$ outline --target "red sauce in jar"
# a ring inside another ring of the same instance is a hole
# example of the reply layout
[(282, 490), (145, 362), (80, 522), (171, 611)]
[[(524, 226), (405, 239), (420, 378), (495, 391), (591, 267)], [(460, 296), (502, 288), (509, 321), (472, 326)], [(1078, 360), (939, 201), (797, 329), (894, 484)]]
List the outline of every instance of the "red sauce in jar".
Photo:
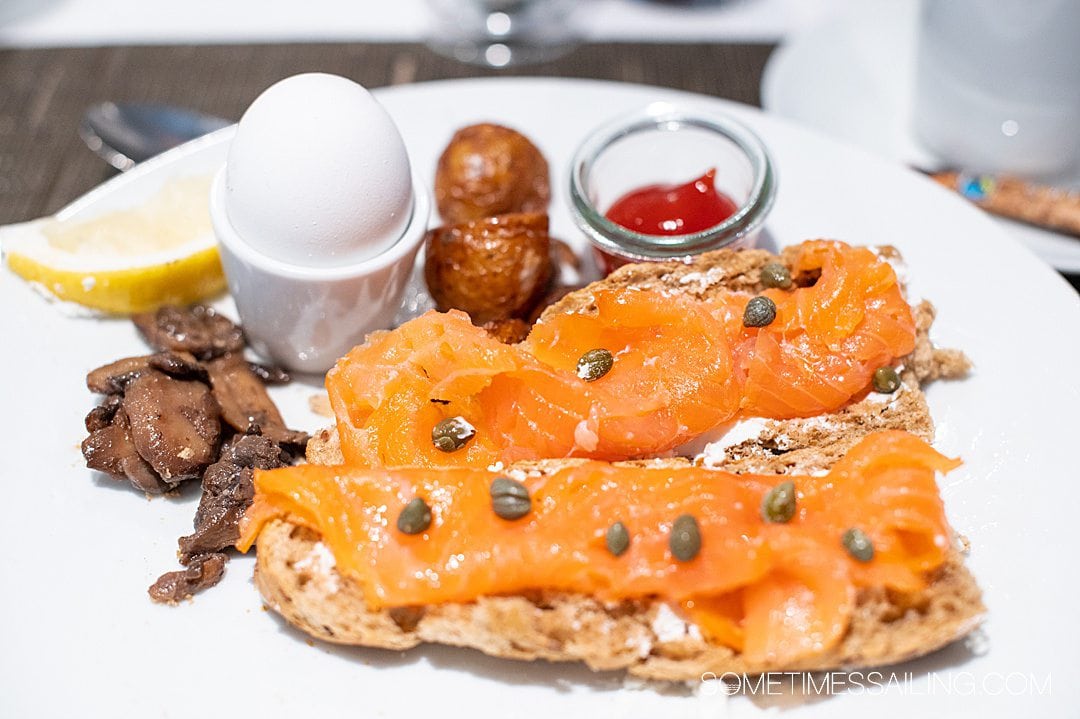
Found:
[(679, 235), (696, 233), (721, 223), (737, 211), (738, 207), (732, 199), (716, 190), (714, 182), (716, 170), (712, 168), (702, 176), (682, 185), (651, 185), (629, 192), (617, 200), (606, 213), (607, 219), (635, 232), (650, 235)]
[[(716, 190), (714, 181), (716, 170), (712, 168), (702, 176), (682, 185), (650, 185), (632, 191), (619, 198), (605, 214), (607, 219), (625, 228), (642, 234), (666, 236), (696, 233), (719, 224), (737, 212), (738, 206), (731, 198)], [(605, 275), (631, 261), (597, 249), (596, 254)]]

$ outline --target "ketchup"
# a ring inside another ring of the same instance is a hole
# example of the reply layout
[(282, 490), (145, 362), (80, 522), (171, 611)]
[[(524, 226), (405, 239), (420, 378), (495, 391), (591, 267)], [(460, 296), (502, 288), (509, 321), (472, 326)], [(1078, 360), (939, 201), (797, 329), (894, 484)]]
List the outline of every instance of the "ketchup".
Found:
[[(716, 172), (715, 167), (700, 177), (681, 185), (649, 185), (632, 191), (619, 198), (605, 214), (607, 219), (625, 228), (642, 234), (664, 236), (690, 234), (702, 231), (719, 224), (737, 212), (738, 206), (732, 199), (716, 190), (714, 180)], [(604, 275), (631, 261), (598, 249), (596, 253)]]
[(716, 170), (711, 169), (702, 176), (683, 185), (651, 185), (629, 192), (617, 200), (606, 213), (606, 218), (623, 227), (639, 233), (650, 235), (676, 235), (696, 233), (719, 224), (735, 213), (739, 207), (729, 198), (715, 189), (714, 181)]

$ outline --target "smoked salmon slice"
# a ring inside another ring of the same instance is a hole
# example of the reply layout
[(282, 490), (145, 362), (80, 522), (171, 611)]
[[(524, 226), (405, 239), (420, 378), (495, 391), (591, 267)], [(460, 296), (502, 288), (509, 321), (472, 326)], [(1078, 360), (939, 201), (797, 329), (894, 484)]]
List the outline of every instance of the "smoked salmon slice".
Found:
[[(655, 290), (597, 288), (593, 293), (595, 312), (555, 314), (538, 322), (522, 345), (506, 346), (472, 325), (462, 312), (428, 313), (392, 331), (377, 334), (342, 358), (326, 377), (346, 461), (365, 466), (483, 466), (526, 459), (581, 457), (612, 461), (661, 455), (739, 415), (780, 419), (811, 416), (837, 410), (869, 388), (874, 371), (913, 351), (915, 322), (891, 266), (868, 249), (831, 241), (810, 241), (800, 245), (794, 259), (796, 273), (820, 275), (812, 286), (763, 292), (776, 305), (776, 320), (764, 327), (744, 327), (742, 318), (750, 293), (720, 292), (707, 300)], [(442, 419), (460, 417), (477, 431), (460, 450), (446, 453), (433, 446), (431, 431)], [(577, 375), (578, 359), (594, 348), (610, 351), (614, 363), (606, 374), (589, 383)]]
[[(529, 491), (530, 510), (520, 519), (506, 520), (494, 510), (490, 484), (499, 473), (473, 468), (374, 468), (304, 465), (255, 473), (255, 501), (241, 525), (240, 549), (249, 549), (266, 523), (280, 517), (318, 532), (335, 559), (338, 572), (359, 584), (370, 609), (469, 601), (485, 596), (552, 590), (580, 593), (606, 600), (660, 598), (679, 608), (713, 640), (745, 653), (748, 659), (787, 662), (828, 650), (844, 635), (860, 587), (912, 590), (925, 586), (927, 573), (942, 565), (951, 550), (951, 537), (934, 475), (959, 465), (908, 433), (892, 431), (868, 435), (825, 475), (790, 477), (739, 475), (689, 465), (674, 467), (616, 465), (595, 461), (564, 464), (550, 472), (512, 473)], [(765, 521), (761, 509), (764, 496), (782, 479), (793, 480), (798, 499), (794, 515), (786, 524)], [(677, 561), (671, 545), (672, 524), (681, 515), (693, 516), (700, 530), (699, 551), (690, 560)], [(406, 534), (394, 524), (406, 505), (419, 497), (430, 506), (430, 524), (415, 534)], [(842, 536), (850, 528), (861, 528), (873, 542), (873, 559), (860, 562), (842, 545)], [(628, 548), (616, 557), (604, 540), (614, 522), (622, 522), (630, 536)]]

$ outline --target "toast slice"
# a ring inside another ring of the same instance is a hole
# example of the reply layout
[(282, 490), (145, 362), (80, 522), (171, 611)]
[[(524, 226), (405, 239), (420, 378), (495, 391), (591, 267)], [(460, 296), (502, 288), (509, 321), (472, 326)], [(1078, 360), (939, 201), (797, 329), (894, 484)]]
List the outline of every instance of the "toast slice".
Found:
[[(333, 555), (312, 531), (281, 519), (264, 526), (258, 540), (255, 583), (269, 607), (309, 635), (329, 642), (401, 650), (426, 642), (473, 648), (493, 656), (519, 660), (580, 661), (595, 670), (626, 670), (633, 675), (651, 680), (698, 681), (706, 674), (805, 671), (886, 665), (929, 653), (971, 632), (980, 622), (985, 611), (975, 579), (963, 565), (959, 549), (931, 577), (926, 589), (911, 595), (880, 589), (860, 590), (852, 620), (842, 641), (832, 650), (793, 665), (749, 662), (729, 648), (708, 641), (693, 624), (683, 620), (667, 602), (651, 599), (605, 603), (587, 595), (542, 591), (526, 595), (485, 597), (473, 602), (376, 610), (368, 610), (360, 585), (335, 570)], [(573, 460), (548, 460), (530, 465), (529, 471), (548, 471)]]
[[(581, 661), (594, 670), (625, 670), (638, 677), (655, 680), (696, 681), (706, 674), (806, 671), (887, 665), (929, 653), (971, 632), (986, 613), (977, 584), (963, 564), (959, 545), (919, 593), (907, 594), (881, 589), (860, 590), (852, 621), (842, 641), (830, 651), (790, 666), (748, 662), (733, 650), (710, 642), (663, 600), (646, 599), (608, 603), (580, 594), (538, 592), (527, 595), (486, 597), (474, 602), (369, 611), (359, 585), (336, 571), (332, 554), (312, 530), (275, 519), (259, 535), (255, 582), (270, 608), (310, 635), (331, 642), (402, 650), (427, 642), (474, 648), (493, 656), (522, 660)], [(754, 421), (752, 435), (739, 427), (739, 441), (723, 442), (705, 457), (677, 456), (640, 461), (673, 467), (696, 460), (731, 471), (779, 474), (824, 472), (869, 432), (900, 428), (930, 441), (934, 428), (921, 386), (927, 380), (965, 375), (971, 364), (960, 351), (936, 349), (927, 336), (935, 313), (926, 301), (915, 307), (918, 336), (915, 350), (903, 362), (903, 387), (892, 395), (872, 394), (834, 413), (808, 419)], [(758, 292), (760, 267), (785, 258), (761, 250), (739, 251), (722, 250), (704, 255), (691, 264), (647, 264), (622, 267), (598, 285), (626, 287), (651, 287), (703, 297), (724, 288)], [(307, 458), (310, 463), (333, 465), (343, 461), (335, 429), (318, 431), (307, 447)], [(591, 286), (568, 294), (544, 313), (593, 311)], [(546, 472), (579, 460), (563, 459), (519, 464), (512, 471)], [(894, 262), (900, 257), (887, 247), (879, 252)]]
[[(871, 394), (834, 412), (810, 418), (744, 420), (720, 429), (718, 442), (703, 454), (710, 437), (701, 438), (664, 461), (692, 461), (730, 471), (769, 474), (810, 474), (827, 469), (869, 433), (892, 429), (903, 430), (931, 442), (935, 429), (921, 384), (935, 379), (963, 377), (972, 365), (961, 351), (934, 347), (927, 336), (934, 318), (934, 308), (925, 300), (914, 308), (917, 327), (916, 349), (903, 360), (902, 387), (892, 395)], [(344, 461), (336, 428), (329, 427), (315, 433), (307, 446), (307, 461), (316, 464), (339, 464)], [(725, 442), (734, 434), (735, 441)]]
[[(675, 455), (734, 472), (751, 472), (767, 474), (807, 474), (827, 469), (865, 435), (881, 430), (900, 429), (931, 442), (935, 430), (921, 386), (932, 380), (964, 377), (972, 364), (960, 350), (936, 348), (928, 336), (936, 314), (933, 305), (925, 300), (913, 305), (917, 331), (915, 350), (901, 361), (902, 387), (891, 395), (872, 393), (836, 411), (805, 419), (776, 420), (754, 419), (732, 423), (678, 451)], [(790, 266), (793, 247), (777, 255), (761, 250), (719, 250), (701, 255), (692, 263), (647, 263), (622, 266), (605, 279), (568, 294), (547, 308), (541, 318), (559, 313), (595, 313), (593, 293), (598, 288), (626, 288), (655, 289), (706, 299), (723, 290), (758, 292), (763, 289), (759, 277), (762, 266), (779, 261)], [(308, 446), (308, 462), (334, 465), (342, 461), (334, 429), (319, 433)], [(903, 277), (901, 256), (893, 247), (881, 247), (876, 252), (897, 267), (897, 275)], [(329, 415), (329, 402), (321, 394), (317, 403)], [(718, 439), (702, 457), (707, 442)], [(798, 281), (808, 281), (812, 278), (794, 278)]]

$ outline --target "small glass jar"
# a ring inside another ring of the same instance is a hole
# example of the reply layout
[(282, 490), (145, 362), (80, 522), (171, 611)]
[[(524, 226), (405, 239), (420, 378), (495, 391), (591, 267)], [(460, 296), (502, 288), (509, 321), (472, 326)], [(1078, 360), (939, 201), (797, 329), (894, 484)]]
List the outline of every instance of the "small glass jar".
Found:
[[(596, 250), (601, 270), (606, 273), (629, 262), (677, 260), (686, 261), (701, 253), (726, 247), (753, 247), (775, 197), (777, 177), (765, 145), (752, 131), (730, 117), (704, 113), (668, 103), (654, 103), (642, 110), (603, 125), (587, 137), (576, 152), (571, 165), (570, 196), (573, 217)], [(636, 232), (611, 221), (605, 215), (615, 202), (628, 193), (652, 185), (682, 185), (715, 169), (715, 189), (730, 198), (738, 209), (724, 221), (698, 232), (678, 235), (653, 235)]]

